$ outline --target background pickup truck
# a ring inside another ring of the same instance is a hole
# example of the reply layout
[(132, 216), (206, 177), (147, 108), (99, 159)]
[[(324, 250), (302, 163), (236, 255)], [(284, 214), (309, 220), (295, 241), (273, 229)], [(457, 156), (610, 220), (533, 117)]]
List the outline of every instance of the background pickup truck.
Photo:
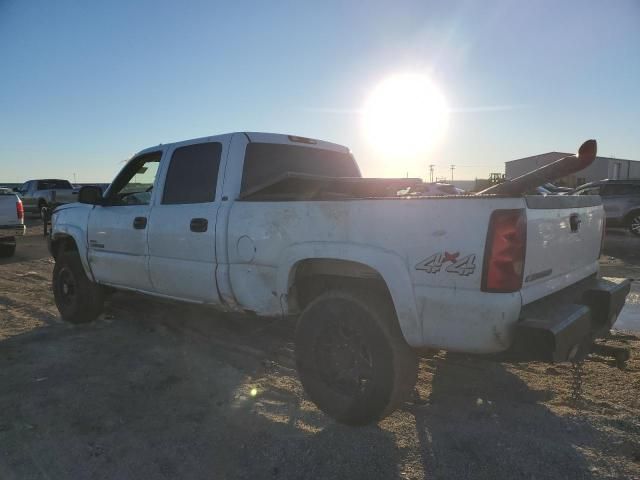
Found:
[[(81, 323), (96, 318), (102, 310), (104, 286), (210, 305), (229, 311), (250, 311), (263, 316), (298, 316), (294, 349), (299, 375), (308, 395), (324, 412), (347, 424), (365, 424), (387, 416), (410, 394), (416, 381), (417, 363), (416, 350), (424, 347), (479, 354), (507, 351), (522, 358), (555, 361), (578, 359), (589, 351), (595, 337), (609, 331), (624, 303), (630, 283), (598, 279), (598, 260), (603, 238), (604, 214), (599, 196), (525, 196), (515, 193), (491, 195), (426, 197), (412, 194), (421, 191), (422, 182), (414, 179), (364, 179), (347, 147), (296, 136), (241, 132), (151, 147), (132, 157), (104, 194), (96, 187), (82, 187), (79, 203), (60, 207), (53, 212), (50, 248), (56, 260), (53, 276), (54, 298), (64, 320)], [(514, 191), (528, 182), (517, 179), (499, 188)], [(569, 161), (584, 167), (582, 153)], [(595, 140), (589, 156), (595, 159)]]
[(73, 187), (69, 181), (57, 179), (42, 179), (40, 180), (30, 180), (13, 190), (19, 194), (23, 202), (25, 211), (31, 213), (38, 213), (44, 220), (47, 211), (52, 211), (56, 206), (77, 201), (78, 190)]
[(14, 255), (16, 247), (16, 236), (21, 236), (25, 234), (24, 216), (24, 212), (22, 203), (18, 196), (9, 190), (5, 189), (0, 189), (0, 257), (10, 257)]

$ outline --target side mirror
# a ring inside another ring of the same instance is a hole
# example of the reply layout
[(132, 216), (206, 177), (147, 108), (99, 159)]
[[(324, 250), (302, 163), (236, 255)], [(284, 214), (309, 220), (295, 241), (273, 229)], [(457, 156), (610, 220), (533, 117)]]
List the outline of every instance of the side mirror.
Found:
[(81, 203), (93, 205), (98, 205), (102, 204), (103, 198), (103, 193), (101, 187), (97, 186), (84, 186), (80, 188), (78, 195), (78, 202)]

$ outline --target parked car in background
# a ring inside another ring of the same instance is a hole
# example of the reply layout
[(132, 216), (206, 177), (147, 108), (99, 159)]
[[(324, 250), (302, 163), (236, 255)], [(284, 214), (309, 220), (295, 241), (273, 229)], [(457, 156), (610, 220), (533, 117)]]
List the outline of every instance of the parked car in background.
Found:
[(627, 228), (635, 235), (640, 236), (640, 179), (633, 180), (604, 180), (596, 182), (592, 182), (579, 187), (574, 191), (574, 195), (600, 195), (602, 199), (608, 227), (623, 227)]
[(8, 187), (0, 186), (0, 195), (15, 195), (15, 193), (12, 189)]
[(30, 180), (14, 190), (20, 195), (24, 206), (25, 212), (37, 213), (44, 219), (47, 212), (59, 205), (76, 202), (77, 200), (78, 189), (75, 189), (69, 181), (58, 179), (38, 179), (36, 180)]
[(558, 186), (552, 183), (546, 183), (540, 186), (552, 194), (560, 195), (572, 193), (573, 189), (568, 187), (564, 187)]
[(24, 235), (25, 231), (24, 220), (24, 212), (22, 203), (19, 197), (9, 189), (0, 188), (0, 257), (9, 257), (14, 255), (16, 247), (16, 236)]
[(420, 186), (420, 194), (427, 196), (437, 196), (458, 195), (465, 194), (464, 190), (458, 188), (453, 185), (444, 183), (425, 183)]

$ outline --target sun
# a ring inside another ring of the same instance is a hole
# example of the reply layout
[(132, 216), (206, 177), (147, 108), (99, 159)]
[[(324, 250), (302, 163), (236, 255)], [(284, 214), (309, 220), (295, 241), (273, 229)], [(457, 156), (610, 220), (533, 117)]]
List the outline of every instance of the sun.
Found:
[(402, 157), (414, 157), (428, 152), (443, 138), (448, 122), (448, 108), (445, 98), (428, 76), (419, 74), (399, 74), (388, 77), (375, 87), (365, 103), (363, 114), (363, 125), (365, 136), (373, 148), (385, 156)]

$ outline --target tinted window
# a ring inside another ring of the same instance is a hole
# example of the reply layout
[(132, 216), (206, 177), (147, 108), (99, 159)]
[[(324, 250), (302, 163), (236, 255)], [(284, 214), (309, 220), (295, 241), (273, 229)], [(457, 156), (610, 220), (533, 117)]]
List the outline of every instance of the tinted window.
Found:
[(222, 147), (221, 143), (201, 143), (178, 148), (174, 152), (172, 156), (166, 179), (163, 200), (162, 204), (179, 204), (202, 203), (214, 201)]
[(602, 196), (619, 195), (630, 195), (635, 193), (639, 193), (636, 185), (630, 184), (609, 184), (602, 187)]
[(277, 176), (287, 172), (317, 175), (332, 177), (360, 177), (356, 164), (351, 154), (294, 145), (259, 143), (250, 143), (247, 147), (245, 157), (242, 181), (242, 192), (247, 191)]
[(64, 180), (42, 180), (38, 182), (37, 190), (58, 189), (72, 189), (72, 185), (68, 181)]

